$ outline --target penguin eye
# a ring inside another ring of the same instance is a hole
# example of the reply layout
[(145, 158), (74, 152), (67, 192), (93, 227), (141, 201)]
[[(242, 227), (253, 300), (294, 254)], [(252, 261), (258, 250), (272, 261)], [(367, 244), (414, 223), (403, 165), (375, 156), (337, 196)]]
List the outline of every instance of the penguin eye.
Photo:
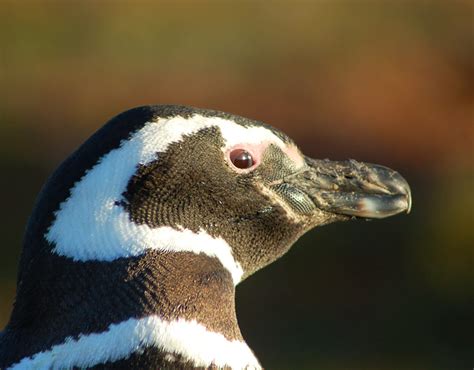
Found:
[(250, 153), (243, 149), (236, 149), (230, 153), (230, 159), (234, 166), (240, 169), (247, 169), (253, 166), (254, 162), (252, 155)]

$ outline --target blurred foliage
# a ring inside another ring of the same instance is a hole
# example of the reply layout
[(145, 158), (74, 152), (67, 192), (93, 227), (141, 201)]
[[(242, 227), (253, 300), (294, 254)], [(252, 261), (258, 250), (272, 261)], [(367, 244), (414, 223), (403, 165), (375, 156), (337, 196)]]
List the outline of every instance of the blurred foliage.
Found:
[(6, 323), (14, 295), (16, 271), (24, 225), (42, 183), (59, 162), (110, 117), (132, 106), (154, 103), (177, 103), (219, 109), (266, 121), (288, 133), (309, 156), (338, 159), (350, 157), (383, 164), (399, 169), (412, 185), (414, 204), (412, 214), (379, 221), (330, 225), (304, 236), (287, 256), (241, 284), (238, 290), (238, 316), (246, 338), (268, 369), (451, 369), (472, 367), (473, 328), (474, 236), (474, 7), (471, 1), (370, 1), (172, 2), (114, 1), (4, 1), (0, 3), (0, 157), (3, 210), (0, 225), (4, 241), (0, 252), (0, 328)]
[(418, 255), (417, 268), (422, 267), (422, 272), (427, 275), (427, 280), (433, 285), (433, 289), (439, 289), (441, 294), (447, 297), (462, 299), (472, 299), (474, 292), (474, 198), (473, 194), (474, 174), (472, 173), (464, 178), (457, 176), (452, 176), (448, 179), (440, 179), (436, 191), (436, 202), (427, 207), (430, 215), (426, 220), (425, 228), (420, 228), (419, 238), (427, 241), (417, 248)]

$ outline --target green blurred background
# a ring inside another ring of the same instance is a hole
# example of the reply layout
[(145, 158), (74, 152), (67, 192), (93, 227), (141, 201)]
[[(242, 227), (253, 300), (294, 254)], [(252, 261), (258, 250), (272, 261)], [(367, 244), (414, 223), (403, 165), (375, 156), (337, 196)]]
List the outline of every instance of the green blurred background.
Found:
[(47, 2), (4, 1), (0, 2), (0, 153), (2, 206), (0, 232), (3, 237), (0, 252), (0, 329), (6, 324), (14, 297), (17, 266), (24, 226), (42, 183), (62, 159), (112, 116), (131, 107), (145, 104), (176, 103), (223, 110), (265, 121), (287, 132), (309, 156), (344, 160), (350, 158), (383, 164), (399, 170), (412, 186), (414, 204), (412, 213), (374, 222), (355, 221), (323, 227), (305, 235), (284, 258), (240, 284), (237, 293), (238, 316), (244, 335), (267, 369), (468, 369), (473, 367), (474, 237), (474, 5), (469, 1), (273, 2), (131, 2), (81, 1)]

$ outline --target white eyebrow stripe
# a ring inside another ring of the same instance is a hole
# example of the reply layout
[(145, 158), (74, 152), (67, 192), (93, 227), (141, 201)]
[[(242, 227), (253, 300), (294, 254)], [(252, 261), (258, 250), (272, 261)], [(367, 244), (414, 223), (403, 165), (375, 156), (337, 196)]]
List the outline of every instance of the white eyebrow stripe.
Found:
[(231, 274), (235, 284), (241, 280), (243, 269), (233, 256), (232, 249), (224, 239), (212, 237), (202, 230), (196, 234), (175, 224), (175, 228), (167, 227), (152, 228), (146, 225), (137, 225), (131, 221), (127, 212), (115, 202), (120, 201), (129, 181), (134, 174), (139, 164), (146, 164), (156, 159), (157, 153), (165, 151), (171, 143), (182, 140), (184, 135), (189, 135), (207, 127), (219, 127), (227, 146), (233, 146), (240, 142), (257, 143), (270, 140), (284, 147), (285, 143), (269, 130), (260, 126), (245, 127), (221, 118), (196, 115), (189, 118), (177, 117), (149, 122), (118, 147), (105, 154), (71, 189), (69, 198), (62, 202), (53, 222), (45, 235), (46, 240), (53, 244), (53, 253), (71, 258), (76, 261), (96, 260), (101, 261), (111, 261), (123, 257), (139, 256), (150, 250), (203, 253), (212, 257), (216, 257)]

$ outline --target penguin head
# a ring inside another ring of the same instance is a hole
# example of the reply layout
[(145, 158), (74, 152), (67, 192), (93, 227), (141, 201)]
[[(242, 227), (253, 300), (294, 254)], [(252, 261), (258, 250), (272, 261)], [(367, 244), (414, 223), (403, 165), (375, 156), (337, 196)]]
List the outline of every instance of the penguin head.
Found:
[(220, 112), (180, 106), (147, 106), (130, 110), (114, 118), (95, 134), (61, 165), (44, 188), (28, 229), (26, 239), (45, 238), (53, 253), (78, 261), (99, 260), (107, 261), (138, 255), (149, 249), (168, 251), (191, 251), (217, 257), (230, 273), (236, 283), (282, 256), (301, 235), (316, 226), (357, 217), (370, 218), (386, 217), (410, 208), (410, 191), (406, 182), (398, 173), (385, 167), (352, 161), (336, 162), (306, 158), (291, 139), (281, 132), (263, 123)]
[(17, 363), (22, 367), (87, 368), (104, 363), (127, 363), (129, 368), (144, 368), (144, 363), (154, 368), (168, 367), (175, 360), (189, 367), (261, 368), (258, 361), (242, 339), (235, 311), (235, 284), (282, 256), (302, 234), (317, 226), (353, 218), (379, 218), (410, 210), (411, 200), (409, 185), (398, 173), (385, 167), (353, 161), (337, 162), (307, 158), (286, 135), (263, 123), (220, 112), (181, 106), (144, 106), (127, 111), (115, 117), (93, 135), (58, 167), (40, 193), (26, 230), (20, 262), (16, 299), (9, 324), (0, 335), (0, 368)]

